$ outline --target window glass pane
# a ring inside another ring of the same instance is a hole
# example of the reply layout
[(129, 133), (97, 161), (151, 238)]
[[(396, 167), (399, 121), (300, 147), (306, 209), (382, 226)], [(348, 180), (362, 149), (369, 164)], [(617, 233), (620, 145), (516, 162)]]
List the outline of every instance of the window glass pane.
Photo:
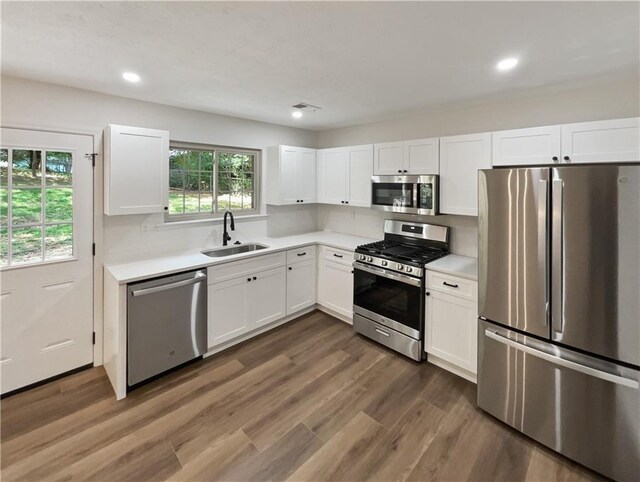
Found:
[(8, 150), (4, 148), (0, 148), (0, 186), (7, 186), (8, 182)]
[(231, 156), (229, 153), (219, 152), (218, 155), (218, 170), (221, 171), (229, 171), (231, 168)]
[(48, 186), (72, 186), (72, 153), (68, 152), (61, 152), (47, 151), (46, 153), (45, 172), (46, 170), (45, 181)]
[(201, 170), (206, 171), (212, 171), (213, 169), (213, 152), (201, 152)]
[(15, 225), (41, 222), (41, 202), (42, 190), (33, 188), (29, 189), (12, 189), (12, 224)]
[(72, 205), (73, 192), (71, 188), (47, 188), (45, 194), (45, 222), (58, 222), (73, 221), (73, 203)]
[(213, 203), (212, 180), (212, 172), (200, 172), (200, 212), (213, 212)]
[(184, 175), (183, 171), (171, 170), (169, 174), (169, 214), (179, 214), (184, 212)]
[(41, 174), (42, 152), (35, 150), (13, 150), (12, 173), (12, 186), (37, 186), (41, 185)]
[(242, 209), (242, 194), (238, 192), (234, 192), (236, 193), (231, 193), (230, 198), (230, 209), (235, 210)]
[(220, 193), (217, 197), (218, 211), (221, 212), (226, 210), (229, 209), (230, 203), (230, 194), (228, 193)]
[(8, 213), (8, 190), (5, 188), (0, 188), (0, 225), (6, 225), (8, 221), (7, 219)]
[(247, 192), (245, 191), (243, 195), (243, 202), (242, 209), (254, 209), (253, 201), (254, 195), (253, 197), (253, 192)]
[(32, 227), (13, 228), (11, 241), (12, 251), (11, 261), (12, 265), (30, 263), (42, 261), (42, 226)]
[(8, 262), (8, 230), (5, 226), (0, 229), (0, 266), (6, 266)]
[(182, 169), (199, 170), (199, 161), (200, 157), (199, 155), (199, 151), (193, 151), (182, 149), (170, 149), (170, 169)]
[(195, 213), (199, 212), (199, 172), (191, 173), (187, 172), (185, 175), (185, 213)]
[(219, 171), (218, 174), (218, 183), (217, 185), (218, 191), (223, 192), (229, 192), (231, 189), (231, 178), (229, 173), (222, 171), (224, 172)]
[(45, 227), (45, 260), (52, 260), (68, 258), (73, 256), (73, 224), (62, 224), (64, 225), (48, 226)]

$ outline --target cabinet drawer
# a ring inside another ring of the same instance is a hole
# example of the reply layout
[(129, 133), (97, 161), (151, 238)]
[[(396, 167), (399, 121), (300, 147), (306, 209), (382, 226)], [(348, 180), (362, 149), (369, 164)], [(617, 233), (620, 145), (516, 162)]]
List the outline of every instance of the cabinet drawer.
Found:
[(316, 253), (316, 246), (311, 245), (303, 247), (290, 250), (286, 251), (286, 261), (288, 265), (306, 261), (311, 259), (315, 259)]
[(214, 266), (208, 268), (208, 284), (212, 284), (217, 282), (224, 281), (243, 275), (278, 267), (285, 265), (286, 257), (286, 252), (278, 253), (253, 257), (249, 259), (230, 262), (225, 264)]
[(335, 262), (347, 265), (351, 265), (353, 261), (353, 252), (335, 248), (323, 247), (322, 258), (326, 260)]
[(477, 301), (477, 282), (472, 280), (467, 279), (441, 273), (427, 270), (427, 274), (426, 283), (429, 290), (437, 291), (449, 294), (473, 301)]

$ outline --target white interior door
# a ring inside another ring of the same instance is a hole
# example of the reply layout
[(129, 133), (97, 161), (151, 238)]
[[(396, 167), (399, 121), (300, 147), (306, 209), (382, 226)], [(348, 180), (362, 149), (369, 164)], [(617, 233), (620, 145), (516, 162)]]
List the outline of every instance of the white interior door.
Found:
[(93, 232), (93, 172), (91, 158), (85, 154), (93, 152), (93, 138), (89, 136), (2, 128), (0, 143), (0, 290), (1, 340), (0, 356), (1, 392), (5, 393), (88, 364), (93, 363), (93, 258), (92, 254)]

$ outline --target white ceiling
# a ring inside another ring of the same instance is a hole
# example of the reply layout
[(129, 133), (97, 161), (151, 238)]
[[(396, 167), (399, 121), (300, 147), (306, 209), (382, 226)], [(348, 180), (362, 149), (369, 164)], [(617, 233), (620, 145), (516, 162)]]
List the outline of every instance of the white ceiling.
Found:
[[(639, 65), (639, 2), (255, 2), (2, 2), (2, 71), (6, 74), (171, 105), (313, 129), (323, 129), (380, 120), (416, 110), (521, 92), (527, 89), (591, 78), (637, 75)], [(321, 106), (323, 110), (308, 114), (299, 122), (290, 117), (290, 106), (300, 101)], [(496, 72), (495, 62), (510, 55), (520, 57), (520, 66), (507, 74)], [(135, 85), (124, 82), (120, 76), (125, 70), (140, 73), (143, 82)]]

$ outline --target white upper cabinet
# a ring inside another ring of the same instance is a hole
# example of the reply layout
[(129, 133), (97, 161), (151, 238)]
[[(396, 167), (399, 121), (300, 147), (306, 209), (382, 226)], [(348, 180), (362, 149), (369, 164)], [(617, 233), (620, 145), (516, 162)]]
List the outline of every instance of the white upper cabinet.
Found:
[(318, 202), (326, 204), (344, 204), (348, 198), (349, 194), (348, 190), (349, 186), (348, 175), (349, 177), (349, 162), (347, 148), (335, 148), (333, 149), (323, 149), (318, 151), (318, 181), (317, 186)]
[(399, 174), (406, 175), (438, 174), (439, 145), (438, 138), (423, 139), (377, 144), (374, 145), (374, 175), (395, 175)]
[(168, 210), (169, 131), (114, 125), (109, 125), (104, 131), (104, 214), (109, 215), (158, 213)]
[(560, 126), (547, 126), (541, 127), (493, 132), (492, 137), (492, 166), (523, 165), (547, 165), (559, 163), (561, 158), (561, 146), (562, 130)]
[(635, 118), (619, 119), (540, 127), (494, 132), (492, 136), (493, 145), (492, 166), (545, 165), (581, 163), (597, 163), (637, 161), (640, 157), (640, 118)]
[(313, 149), (280, 145), (269, 147), (267, 151), (267, 204), (282, 205), (301, 203), (316, 203), (316, 151)]
[(347, 199), (349, 205), (361, 207), (371, 207), (371, 178), (373, 174), (373, 145), (363, 145), (361, 146), (352, 146), (347, 148), (348, 164), (348, 177), (349, 195)]
[(363, 145), (339, 148), (323, 149), (318, 151), (317, 190), (319, 203), (327, 204), (348, 205), (363, 207), (371, 207), (371, 177), (373, 173), (373, 145)]
[(439, 138), (430, 138), (428, 139), (422, 139), (407, 141), (404, 142), (404, 167), (403, 172), (411, 175), (432, 174), (439, 174)]
[(473, 216), (477, 216), (477, 170), (491, 168), (491, 133), (485, 133), (467, 135), (446, 137), (440, 138), (440, 213), (445, 214), (453, 214)]
[(621, 119), (579, 123), (562, 125), (562, 160), (566, 163), (617, 162), (634, 161), (640, 160), (640, 118)]
[(389, 142), (391, 143), (374, 144), (374, 175), (391, 175), (402, 174), (404, 169), (404, 142)]

